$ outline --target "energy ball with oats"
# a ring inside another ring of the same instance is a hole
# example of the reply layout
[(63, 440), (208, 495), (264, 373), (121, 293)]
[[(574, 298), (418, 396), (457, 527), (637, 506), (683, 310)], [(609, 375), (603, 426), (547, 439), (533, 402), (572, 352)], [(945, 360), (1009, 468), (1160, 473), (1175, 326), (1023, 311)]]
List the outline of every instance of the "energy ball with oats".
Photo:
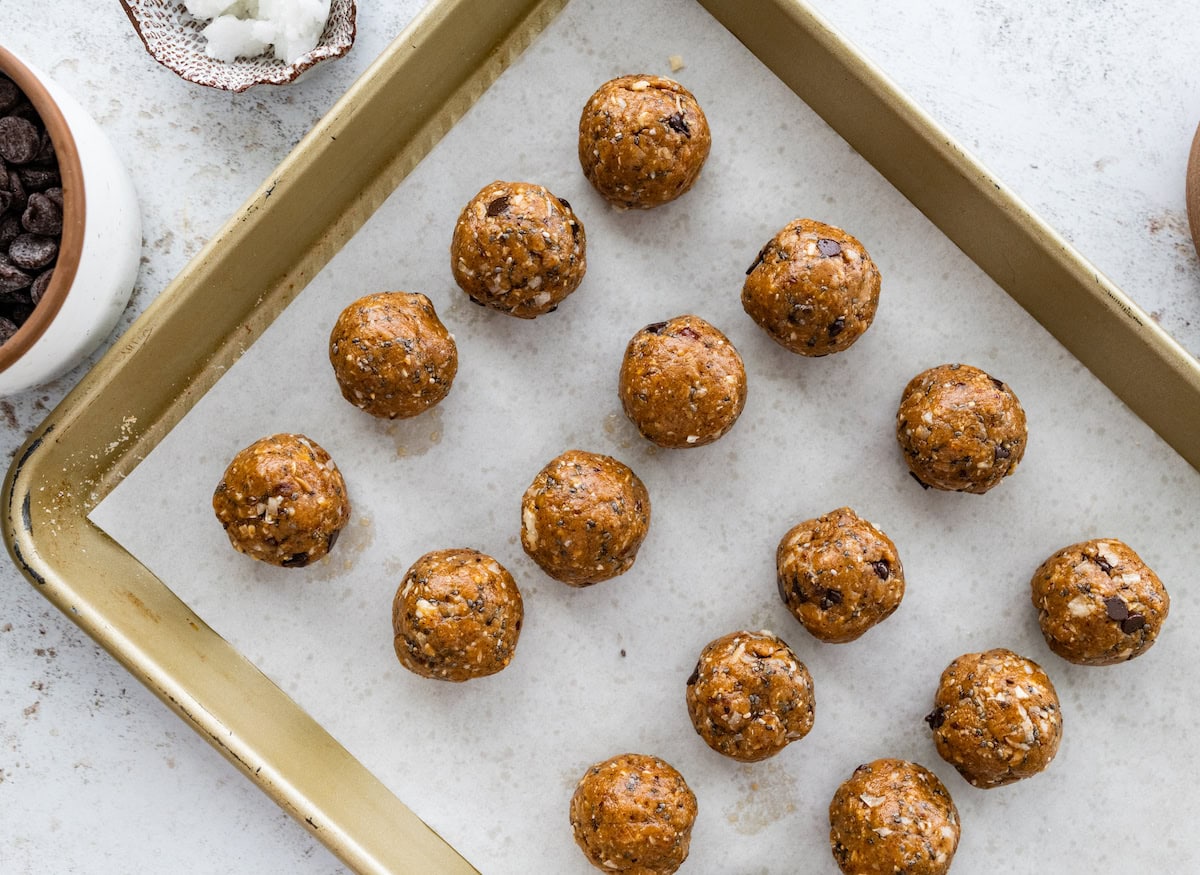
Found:
[(530, 319), (552, 311), (580, 285), (586, 270), (586, 239), (584, 229), (568, 202), (541, 186), (529, 183), (496, 181), (484, 187), (464, 208), (456, 224), (451, 245), (451, 265), (455, 281), (475, 302), (522, 318)]
[(971, 784), (984, 789), (1005, 785), (1044, 771), (1057, 752), (1062, 734), (1062, 717), (1055, 687), (1039, 665), (1004, 648), (984, 652), (966, 654), (954, 660), (942, 673), (933, 710), (925, 719), (933, 731), (937, 752)]
[(343, 396), (352, 404), (376, 417), (388, 419), (413, 417), (436, 405), (448, 394), (457, 371), (458, 361), (455, 341), (438, 317), (430, 300), (420, 293), (387, 292), (364, 296), (345, 308), (336, 321), (329, 340), (329, 357)]
[(235, 455), (214, 492), (212, 506), (233, 547), (253, 558), (281, 567), (304, 567), (328, 554), (350, 517), (350, 505), (342, 475), (328, 453), (314, 441), (300, 434), (278, 434), (258, 440)]
[(804, 737), (812, 728), (814, 721), (813, 681), (806, 667), (783, 641), (769, 632), (738, 631), (712, 641), (702, 651), (695, 669), (687, 680), (686, 701), (694, 729), (714, 751), (743, 762), (760, 761), (776, 754), (790, 743)]
[(430, 552), (418, 559), (406, 573), (396, 593), (392, 611), (395, 651), (402, 666), (423, 677), (459, 682), (495, 674), (507, 666), (514, 655), (523, 619), (523, 599), (511, 574), (492, 557), (471, 549), (455, 549)]
[(949, 871), (960, 837), (960, 826), (958, 812), (946, 788), (936, 775), (919, 764), (889, 757), (858, 766), (850, 777), (839, 786), (829, 807), (830, 841), (833, 855), (840, 869), (848, 875), (892, 875), (897, 872), (912, 875), (941, 875)]
[(710, 151), (711, 137), (708, 123), (694, 96), (678, 82), (659, 76), (633, 75), (616, 78), (602, 85), (588, 100), (582, 112), (579, 127), (578, 154), (584, 174), (602, 196), (619, 207), (648, 209), (670, 202), (690, 189), (697, 179)]
[(1050, 648), (1065, 660), (1082, 665), (1108, 665), (1126, 661), (1141, 655), (1153, 645), (1168, 614), (1170, 599), (1159, 578), (1128, 545), (1116, 539), (1102, 538), (1071, 545), (1053, 554), (1038, 568), (1031, 581), (1033, 605), (1038, 609), (1041, 630)]
[(896, 435), (912, 476), (925, 488), (982, 494), (994, 487), (1015, 470), (1024, 453), (1027, 442), (1026, 418), (1020, 402), (1007, 384), (979, 369), (966, 364), (946, 364), (929, 369), (914, 377), (905, 388), (897, 415)]
[(650, 500), (645, 486), (632, 470), (616, 459), (603, 455), (571, 449), (555, 458), (538, 473), (523, 496), (521, 541), (525, 552), (550, 576), (571, 586), (582, 587), (615, 577), (629, 570), (647, 533), (650, 520)]
[(781, 540), (776, 553), (778, 590), (786, 606), (814, 637), (829, 643), (851, 642), (892, 614), (899, 605), (905, 590), (904, 572), (894, 544), (886, 534), (848, 508), (844, 507), (794, 526)]
[(642, 435), (659, 446), (670, 448), (685, 448), (705, 445), (717, 440), (730, 430), (743, 410), (747, 394), (746, 373), (741, 357), (723, 333), (698, 316), (686, 315), (644, 327), (629, 342), (621, 365), (618, 390), (624, 411)]
[(626, 753), (591, 766), (579, 781), (570, 802), (570, 818), (576, 842), (592, 864), (601, 870), (632, 875), (668, 875), (677, 871), (688, 855), (692, 827), (697, 813), (696, 798), (679, 772), (663, 760), (653, 756)]
[(742, 293), (743, 309), (773, 340), (795, 353), (813, 358), (846, 350), (868, 329), (875, 315), (881, 286), (880, 273), (860, 241), (839, 228), (808, 219), (798, 219), (788, 224), (762, 248), (747, 274)]

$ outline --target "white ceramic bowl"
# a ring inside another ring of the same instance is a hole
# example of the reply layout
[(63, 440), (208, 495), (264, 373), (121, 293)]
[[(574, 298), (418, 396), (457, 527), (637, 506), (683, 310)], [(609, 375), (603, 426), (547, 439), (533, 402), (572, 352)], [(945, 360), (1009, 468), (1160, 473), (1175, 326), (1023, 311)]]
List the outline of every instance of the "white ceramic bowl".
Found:
[(87, 356), (110, 334), (127, 303), (136, 280), (141, 250), (141, 218), (133, 182), (116, 152), (92, 117), (67, 93), (43, 73), (0, 46), (0, 71), (13, 80), (37, 110), (51, 137), (58, 159), (64, 197), (62, 241), (52, 280), (30, 317), (11, 339), (0, 346), (0, 396), (14, 394), (55, 378)]

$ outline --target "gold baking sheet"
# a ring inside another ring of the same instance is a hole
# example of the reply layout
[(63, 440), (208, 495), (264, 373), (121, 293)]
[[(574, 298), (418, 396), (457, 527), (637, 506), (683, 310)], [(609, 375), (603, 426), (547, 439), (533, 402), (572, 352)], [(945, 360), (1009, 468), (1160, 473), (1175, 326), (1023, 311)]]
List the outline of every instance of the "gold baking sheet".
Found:
[[(367, 872), (472, 871), (299, 708), (119, 546), (85, 519), (92, 508), (142, 458), (345, 242), (457, 118), (563, 4), (492, 2), (483, 21), (477, 3), (444, 1), (431, 5), (270, 177), (256, 194), (41, 427), (17, 458), (7, 483), (6, 541), (27, 575), (57, 604), (356, 870)], [(732, 2), (704, 4), (1000, 283), (1195, 465), (1199, 387), (1196, 363), (982, 170), (800, 2)]]

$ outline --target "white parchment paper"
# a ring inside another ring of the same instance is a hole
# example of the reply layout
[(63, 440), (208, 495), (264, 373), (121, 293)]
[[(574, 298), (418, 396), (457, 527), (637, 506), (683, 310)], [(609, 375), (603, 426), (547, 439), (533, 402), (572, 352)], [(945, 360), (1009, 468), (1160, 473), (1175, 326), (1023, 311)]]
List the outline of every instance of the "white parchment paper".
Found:
[[(685, 1), (574, 0), (285, 313), (92, 516), (333, 733), (411, 807), (486, 873), (591, 872), (572, 840), (566, 806), (576, 780), (591, 763), (628, 750), (660, 755), (681, 770), (700, 799), (688, 871), (702, 873), (836, 872), (828, 847), (827, 802), (857, 764), (883, 755), (910, 758), (936, 770), (954, 795), (964, 826), (955, 872), (1070, 871), (1079, 857), (1162, 872), (1200, 867), (1191, 828), (1200, 813), (1188, 776), (1200, 762), (1188, 735), (1196, 715), (1192, 675), (1200, 657), (1190, 590), (1200, 478), (702, 9)], [(537, 181), (570, 200), (587, 228), (589, 272), (581, 288), (554, 313), (529, 323), (471, 305), (450, 278), (448, 244), (461, 205), (492, 179)], [(994, 791), (974, 790), (938, 758), (924, 722), (940, 672), (956, 655), (1000, 645), (1040, 661), (1058, 686), (1066, 727), (1060, 755), (1044, 775)], [(674, 204), (647, 213), (613, 211), (588, 187), (575, 158), (575, 131), (582, 103), (602, 81), (630, 71), (674, 75), (697, 94), (715, 134), (712, 155), (695, 189)], [(456, 686), (415, 677), (398, 665), (391, 646), (390, 601), (405, 569), (424, 551), (470, 545), (498, 557), (519, 581), (527, 614), (515, 661), (500, 675)], [(884, 276), (877, 322), (849, 352), (808, 361), (775, 346), (740, 309), (742, 275), (767, 238), (799, 215), (843, 226), (866, 244)], [(347, 480), (355, 515), (330, 558), (306, 570), (273, 569), (232, 552), (210, 509), (210, 496), (232, 454), (260, 436), (303, 431), (333, 453)], [(650, 534), (629, 574), (583, 591), (547, 579), (519, 548), (520, 496), (539, 468), (568, 447), (611, 453), (645, 480), (654, 505)], [(1031, 444), (1019, 472), (985, 497), (922, 491), (908, 476), (892, 433), (902, 386), (922, 368), (951, 360), (972, 363), (1008, 381), (1026, 407)], [(1156, 647), (1138, 661), (1110, 668), (1075, 668), (1048, 652), (1027, 589), (1033, 571), (1054, 549), (1097, 535), (1125, 539), (1158, 571), (1172, 595), (1172, 612)], [(656, 450), (621, 415), (615, 384), (623, 346), (640, 326), (686, 312), (699, 314), (725, 331), (746, 359), (750, 399), (736, 428), (713, 446), (683, 451)], [(812, 734), (763, 764), (741, 765), (712, 753), (690, 728), (683, 684), (707, 641), (738, 628), (770, 628), (790, 643), (814, 675), (818, 716)], [(392, 288), (428, 294), (460, 345), (460, 374), (446, 402), (408, 422), (380, 423), (342, 401), (327, 360), (326, 339), (338, 311), (360, 295)], [(847, 504), (892, 535), (905, 567), (909, 590), (897, 614), (854, 644), (824, 646), (808, 636), (777, 599), (773, 549), (790, 525)], [(668, 56), (681, 55), (686, 67), (671, 74)]]

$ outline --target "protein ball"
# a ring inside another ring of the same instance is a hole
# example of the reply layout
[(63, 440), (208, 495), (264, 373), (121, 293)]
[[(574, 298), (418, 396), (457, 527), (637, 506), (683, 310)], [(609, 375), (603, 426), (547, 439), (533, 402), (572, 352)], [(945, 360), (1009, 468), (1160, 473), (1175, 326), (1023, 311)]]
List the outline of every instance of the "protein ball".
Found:
[(350, 517), (350, 506), (343, 477), (329, 454), (315, 442), (301, 434), (277, 434), (259, 440), (237, 453), (227, 468), (213, 495), (212, 506), (234, 549), (256, 559), (281, 567), (304, 567), (328, 554)]
[(980, 653), (970, 653), (957, 658), (942, 672), (933, 710), (925, 719), (932, 730), (938, 753), (972, 785), (984, 789), (1005, 785), (1036, 774), (1047, 768), (1059, 748), (1062, 732), (1062, 716), (1055, 688), (1041, 666), (1006, 649), (995, 649)]
[(742, 762), (760, 761), (776, 754), (790, 743), (804, 737), (812, 728), (814, 721), (813, 681), (806, 667), (783, 641), (769, 632), (738, 631), (714, 640), (703, 649), (695, 669), (687, 682), (686, 701), (693, 725), (700, 737), (715, 751)]
[(897, 415), (896, 435), (912, 475), (924, 487), (980, 494), (987, 492), (1015, 470), (1024, 453), (1027, 441), (1026, 418), (1019, 401), (1007, 384), (979, 369), (965, 364), (946, 364), (929, 369), (914, 377), (905, 388)]
[(580, 117), (578, 151), (584, 175), (604, 198), (620, 207), (648, 209), (670, 202), (692, 188), (710, 152), (711, 136), (707, 120), (691, 91), (669, 78), (646, 75), (630, 75), (607, 81), (587, 101)]
[(908, 875), (941, 875), (949, 871), (960, 837), (960, 826), (958, 812), (946, 788), (936, 775), (921, 765), (898, 759), (880, 759), (857, 767), (851, 777), (839, 786), (829, 807), (830, 841), (833, 855), (840, 869), (848, 875), (889, 875), (902, 872)]
[(570, 818), (576, 842), (592, 865), (607, 872), (619, 872), (634, 875), (668, 875), (677, 871), (688, 855), (692, 827), (697, 813), (696, 798), (679, 772), (663, 760), (651, 756), (626, 753), (591, 766), (579, 781), (570, 802)]
[(451, 266), (456, 283), (477, 303), (523, 318), (531, 319), (552, 311), (579, 286), (586, 272), (586, 239), (584, 229), (568, 202), (541, 186), (527, 183), (498, 181), (484, 187), (463, 209), (455, 228), (451, 246)]
[(812, 358), (846, 350), (868, 329), (876, 313), (881, 283), (879, 271), (861, 243), (842, 229), (808, 219), (798, 219), (788, 224), (762, 248), (747, 274), (742, 293), (742, 303), (746, 313), (778, 343), (793, 352)]
[(457, 371), (458, 361), (455, 341), (438, 317), (430, 300), (420, 293), (387, 292), (360, 297), (341, 312), (331, 332), (328, 350), (330, 361), (343, 396), (353, 405), (376, 417), (388, 419), (413, 417), (438, 404), (449, 392)]
[(492, 557), (470, 548), (429, 552), (416, 561), (403, 578), (393, 602), (394, 649), (402, 666), (426, 678), (458, 682), (495, 674), (507, 666), (514, 654), (523, 620), (523, 600), (512, 575)]
[(894, 544), (886, 534), (848, 508), (844, 507), (794, 526), (781, 540), (776, 555), (778, 591), (784, 603), (796, 618), (814, 637), (829, 643), (851, 642), (893, 613), (899, 605), (905, 590), (904, 571)]
[(1159, 578), (1128, 545), (1116, 539), (1095, 539), (1066, 547), (1052, 555), (1038, 569), (1031, 580), (1032, 600), (1039, 613), (1039, 623), (1047, 643), (1055, 653), (1073, 663), (1084, 665), (1109, 665), (1130, 660), (1142, 654), (1153, 645), (1169, 612), (1170, 599)]
[(741, 357), (725, 335), (703, 319), (691, 314), (643, 327), (629, 342), (621, 365), (618, 390), (624, 412), (643, 436), (661, 447), (685, 448), (705, 445), (717, 440), (730, 430), (743, 410), (747, 394), (746, 373)]
[(555, 458), (538, 473), (523, 496), (521, 541), (525, 552), (550, 576), (571, 586), (582, 587), (615, 577), (629, 570), (647, 533), (650, 520), (650, 499), (644, 484), (630, 468), (612, 457), (571, 449)]

